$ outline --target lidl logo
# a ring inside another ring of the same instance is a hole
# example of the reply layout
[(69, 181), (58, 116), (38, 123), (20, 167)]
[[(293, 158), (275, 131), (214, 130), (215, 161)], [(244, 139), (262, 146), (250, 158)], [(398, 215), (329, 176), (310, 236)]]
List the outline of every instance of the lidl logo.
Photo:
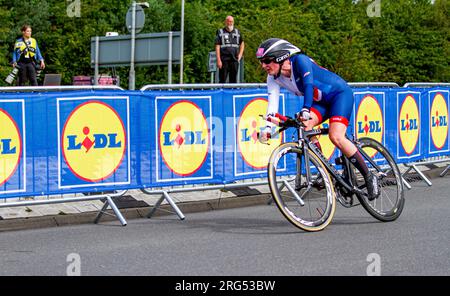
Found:
[[(266, 127), (267, 123), (260, 115), (262, 114), (266, 114), (268, 102), (265, 98), (257, 98), (250, 101), (243, 109), (240, 115), (237, 127), (237, 139), (238, 147), (244, 161), (253, 168), (258, 169), (266, 168), (267, 166), (270, 155), (275, 148), (282, 142), (282, 137), (279, 135), (269, 140), (268, 145), (260, 143), (258, 140), (258, 133), (262, 131)], [(274, 127), (272, 133), (277, 129)]]
[[(382, 143), (384, 127), (383, 114), (380, 105), (376, 99), (371, 95), (366, 95), (361, 101), (358, 108), (356, 115), (356, 128), (357, 138), (367, 137), (372, 138)], [(372, 157), (375, 157), (376, 151), (369, 148), (366, 152)]]
[(199, 170), (205, 162), (208, 155), (210, 143), (210, 133), (208, 123), (202, 110), (194, 102), (183, 100), (175, 103), (170, 106), (162, 117), (159, 133), (159, 147), (162, 158), (167, 167), (173, 172), (181, 176), (190, 176)]
[(0, 108), (0, 185), (2, 185), (10, 179), (15, 173), (19, 165), (21, 159), (22, 149), (22, 140), (20, 131), (17, 124), (10, 114), (6, 111)]
[(448, 122), (449, 118), (448, 109), (447, 103), (444, 97), (441, 93), (437, 93), (434, 97), (433, 101), (431, 106), (430, 115), (431, 136), (433, 144), (437, 149), (442, 149), (447, 142), (448, 134)]
[[(334, 153), (336, 149), (336, 148), (329, 138), (329, 136), (327, 135), (319, 135), (318, 138), (320, 146), (321, 146), (323, 155), (329, 160), (330, 160)], [(319, 125), (319, 128), (329, 128), (329, 120), (326, 120), (326, 121)]]
[(403, 102), (400, 110), (398, 126), (399, 130), (400, 141), (404, 150), (407, 155), (411, 155), (415, 151), (417, 144), (419, 140), (420, 120), (419, 110), (416, 99), (412, 95), (407, 95)]
[(73, 174), (82, 180), (89, 182), (96, 182), (104, 180), (113, 175), (122, 163), (124, 158), (127, 145), (127, 135), (125, 126), (121, 118), (115, 109), (107, 103), (100, 101), (89, 101), (81, 104), (73, 110), (67, 118), (62, 133), (61, 140), (64, 159)]

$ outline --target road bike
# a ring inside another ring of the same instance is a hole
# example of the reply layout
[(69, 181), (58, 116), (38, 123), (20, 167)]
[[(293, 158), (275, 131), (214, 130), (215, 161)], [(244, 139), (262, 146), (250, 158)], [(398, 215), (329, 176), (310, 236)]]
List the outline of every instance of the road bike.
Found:
[[(381, 192), (379, 198), (369, 201), (366, 185), (363, 177), (345, 156), (336, 157), (335, 166), (325, 157), (317, 146), (311, 141), (311, 137), (328, 134), (329, 128), (317, 128), (306, 132), (304, 123), (291, 117), (275, 114), (276, 124), (280, 127), (271, 137), (275, 137), (290, 128), (296, 128), (298, 137), (293, 136), (293, 142), (284, 142), (274, 149), (269, 159), (268, 168), (268, 178), (271, 194), (278, 208), (287, 220), (300, 229), (311, 232), (323, 230), (332, 221), (336, 207), (336, 201), (348, 208), (360, 205), (373, 217), (383, 222), (394, 221), (399, 217), (403, 209), (405, 201), (404, 196), (403, 180), (398, 167), (388, 149), (376, 140), (366, 137), (358, 139), (347, 136), (349, 140), (353, 142), (363, 157), (369, 169), (378, 179)], [(355, 195), (360, 204), (355, 203)]]

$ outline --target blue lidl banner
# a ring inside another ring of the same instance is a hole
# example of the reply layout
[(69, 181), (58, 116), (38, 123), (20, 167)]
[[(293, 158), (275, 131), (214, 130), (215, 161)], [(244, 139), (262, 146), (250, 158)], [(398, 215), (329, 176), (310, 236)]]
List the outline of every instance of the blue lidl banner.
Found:
[[(358, 91), (354, 92), (355, 103), (354, 108), (354, 121), (353, 132), (356, 138), (369, 137), (385, 145), (386, 133), (386, 91), (371, 91)], [(379, 159), (380, 156), (378, 156), (375, 150), (371, 149), (366, 153), (375, 159)]]
[(155, 99), (155, 106), (154, 119), (156, 128), (156, 132), (154, 140), (154, 146), (156, 158), (155, 169), (156, 183), (160, 183), (178, 181), (197, 181), (206, 182), (213, 179), (214, 173), (213, 154), (214, 154), (211, 131), (212, 123), (212, 95), (171, 96), (167, 95), (165, 96), (157, 96)]
[(130, 152), (129, 97), (114, 96), (114, 97), (87, 96), (85, 97), (73, 97), (57, 98), (58, 138), (58, 185), (60, 189), (96, 186), (113, 186), (130, 184)]
[[(259, 143), (257, 133), (267, 125), (259, 115), (265, 115), (268, 101), (266, 88), (198, 91), (73, 91), (61, 92), (0, 94), (0, 198), (157, 187), (166, 186), (206, 184), (224, 184), (246, 179), (265, 178), (268, 159), (272, 150), (281, 143), (296, 139), (296, 131), (289, 129), (266, 145)], [(349, 124), (348, 133), (357, 137), (370, 137), (384, 144), (399, 164), (436, 156), (450, 156), (449, 120), (450, 88), (439, 88), (376, 88), (354, 89), (354, 110)], [(304, 99), (281, 90), (279, 101), (279, 112), (291, 116), (298, 112)], [(320, 136), (319, 141), (326, 158), (333, 162), (340, 153), (326, 136)], [(295, 159), (291, 158), (279, 168), (287, 174), (295, 172)], [(369, 149), (368, 154), (377, 160), (379, 156)], [(321, 124), (327, 128), (328, 121)]]
[(426, 121), (429, 126), (427, 133), (428, 136), (426, 142), (429, 144), (426, 148), (430, 156), (443, 155), (448, 155), (450, 151), (449, 140), (449, 90), (437, 89), (428, 92), (428, 95), (424, 98), (427, 100), (425, 104), (428, 112)]
[(26, 164), (24, 160), (26, 159), (26, 143), (25, 139), (26, 135), (25, 130), (25, 103), (23, 99), (15, 100), (0, 100), (0, 187), (0, 195), (7, 194), (21, 193), (26, 191)]
[(423, 133), (421, 111), (421, 92), (413, 91), (401, 91), (397, 93), (396, 101), (397, 103), (396, 109), (397, 111), (396, 115), (397, 121), (396, 151), (397, 159), (401, 160), (405, 159), (412, 160), (416, 159), (421, 156), (422, 149), (422, 143), (421, 138)]
[[(283, 140), (283, 134), (279, 135), (269, 140), (267, 144), (260, 143), (258, 139), (258, 133), (262, 131), (267, 125), (261, 115), (265, 115), (267, 110), (268, 102), (267, 94), (261, 93), (255, 93), (253, 94), (242, 94), (233, 96), (233, 131), (232, 135), (234, 140), (234, 177), (241, 177), (258, 176), (266, 173), (267, 164), (271, 153)], [(279, 103), (279, 112), (285, 115), (285, 101), (284, 94), (281, 93)], [(276, 128), (272, 127), (274, 133)]]

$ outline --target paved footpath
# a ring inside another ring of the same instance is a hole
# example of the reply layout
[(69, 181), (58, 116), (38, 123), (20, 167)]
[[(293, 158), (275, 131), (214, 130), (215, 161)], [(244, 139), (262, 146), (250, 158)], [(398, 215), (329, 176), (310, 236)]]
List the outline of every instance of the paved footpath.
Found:
[(371, 272), (378, 272), (382, 275), (450, 275), (450, 176), (433, 179), (433, 186), (429, 187), (422, 182), (413, 183), (413, 190), (407, 191), (405, 210), (396, 222), (382, 223), (374, 219), (360, 207), (349, 209), (338, 206), (333, 223), (322, 232), (306, 233), (298, 230), (285, 221), (275, 206), (259, 205), (247, 207), (186, 214), (185, 221), (180, 221), (175, 215), (163, 216), (150, 219), (132, 219), (126, 227), (121, 227), (117, 221), (105, 222), (95, 225), (91, 224), (7, 232), (0, 232), (0, 275), (66, 275), (74, 262), (80, 262), (79, 269), (82, 275), (177, 275), (181, 276), (210, 275), (220, 276), (227, 275), (366, 275)]

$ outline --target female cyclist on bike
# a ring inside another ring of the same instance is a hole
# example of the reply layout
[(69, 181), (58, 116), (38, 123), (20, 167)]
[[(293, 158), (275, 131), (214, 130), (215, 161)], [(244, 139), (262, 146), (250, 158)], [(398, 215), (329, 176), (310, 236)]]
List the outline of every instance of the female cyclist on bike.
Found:
[[(267, 83), (269, 103), (266, 115), (270, 117), (278, 112), (280, 87), (283, 87), (297, 96), (304, 96), (304, 104), (299, 114), (300, 120), (304, 121), (307, 131), (330, 118), (329, 137), (332, 143), (350, 160), (363, 176), (365, 180), (370, 200), (377, 198), (380, 194), (380, 190), (377, 177), (368, 170), (363, 158), (353, 143), (346, 138), (346, 132), (352, 112), (354, 101), (353, 93), (346, 81), (336, 74), (320, 66), (297, 47), (285, 40), (277, 38), (272, 38), (262, 42), (256, 53), (256, 57), (260, 62), (262, 67), (267, 73)], [(262, 141), (268, 141), (273, 125), (269, 122), (261, 134)], [(314, 140), (320, 148), (318, 140)]]

